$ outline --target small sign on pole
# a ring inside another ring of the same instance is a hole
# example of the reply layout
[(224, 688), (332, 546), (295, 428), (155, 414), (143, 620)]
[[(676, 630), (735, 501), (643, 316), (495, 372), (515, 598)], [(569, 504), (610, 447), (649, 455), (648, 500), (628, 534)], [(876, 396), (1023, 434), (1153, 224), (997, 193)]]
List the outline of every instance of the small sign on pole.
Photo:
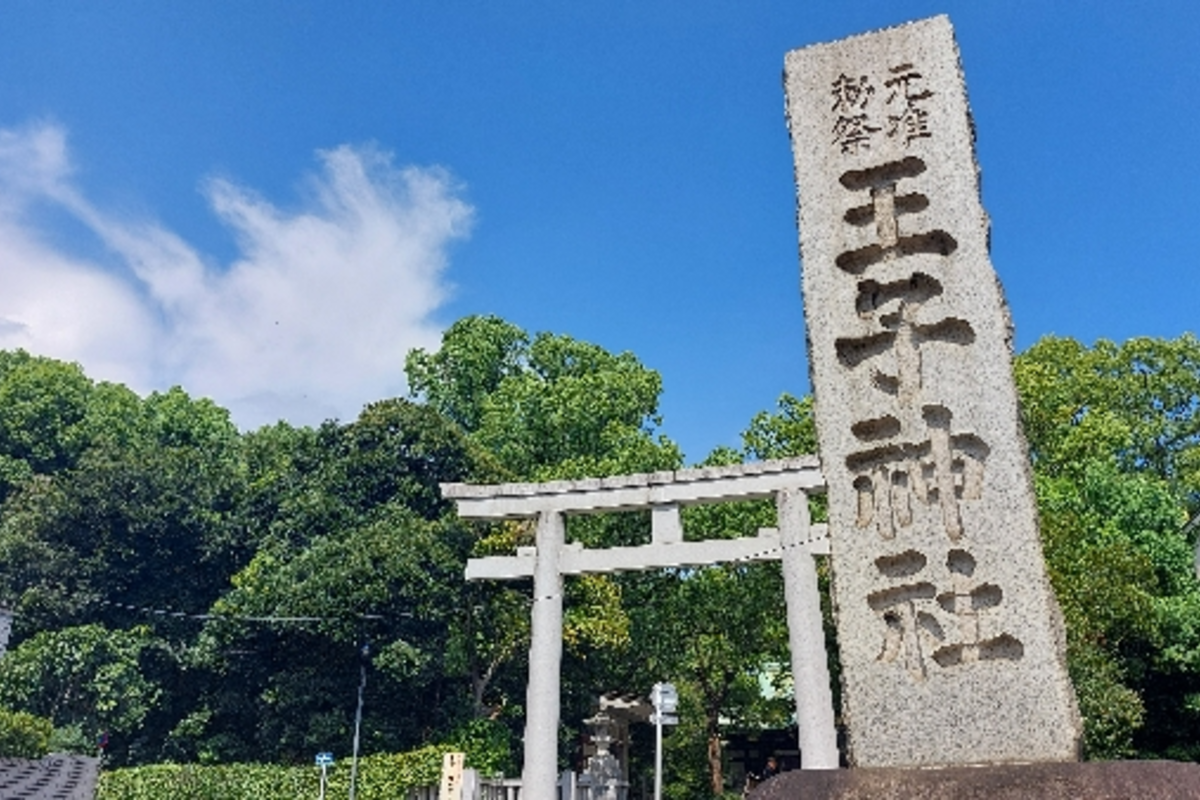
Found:
[(651, 697), (652, 703), (658, 713), (668, 714), (672, 714), (677, 711), (678, 705), (678, 694), (675, 686), (670, 683), (656, 683), (653, 688)]
[(655, 774), (655, 787), (654, 800), (661, 800), (662, 792), (662, 726), (667, 725), (673, 725), (678, 723), (678, 718), (675, 714), (678, 706), (678, 695), (675, 685), (664, 682), (654, 684), (651, 694), (651, 701), (655, 711), (651, 718), (651, 722), (655, 725), (656, 735)]
[(315, 763), (321, 770), (319, 794), (319, 800), (324, 800), (327, 782), (327, 770), (334, 762), (334, 758), (331, 752), (321, 752), (315, 755)]

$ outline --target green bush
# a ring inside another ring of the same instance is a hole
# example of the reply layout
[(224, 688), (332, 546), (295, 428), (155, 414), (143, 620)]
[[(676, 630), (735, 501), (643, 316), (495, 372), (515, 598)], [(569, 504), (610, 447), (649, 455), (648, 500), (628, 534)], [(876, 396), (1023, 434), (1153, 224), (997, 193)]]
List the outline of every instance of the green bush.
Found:
[(89, 756), (95, 756), (97, 749), (96, 740), (86, 734), (81, 725), (74, 724), (65, 726), (55, 727), (50, 737), (48, 748), (49, 752), (58, 753), (65, 753)]
[(49, 743), (53, 728), (51, 721), (25, 712), (7, 710), (0, 707), (0, 757), (37, 759), (49, 752)]
[(510, 775), (516, 773), (516, 761), (514, 757), (512, 735), (508, 728), (498, 721), (478, 718), (470, 721), (455, 730), (447, 740), (451, 748), (466, 753), (466, 766), (476, 770), (482, 775), (489, 776), (501, 773)]

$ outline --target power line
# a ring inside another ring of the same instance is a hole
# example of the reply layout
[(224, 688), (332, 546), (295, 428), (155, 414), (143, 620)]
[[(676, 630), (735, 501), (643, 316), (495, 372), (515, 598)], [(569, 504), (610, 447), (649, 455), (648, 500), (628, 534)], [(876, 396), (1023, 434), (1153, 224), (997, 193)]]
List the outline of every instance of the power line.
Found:
[[(362, 613), (342, 616), (300, 616), (235, 614), (223, 613), (219, 614), (207, 613), (200, 614), (140, 606), (103, 599), (96, 599), (95, 604), (163, 618), (204, 621), (219, 620), (262, 623), (302, 623), (343, 622), (349, 619), (374, 620), (384, 620), (388, 618), (383, 615)], [(393, 616), (413, 617), (411, 613), (401, 613)]]

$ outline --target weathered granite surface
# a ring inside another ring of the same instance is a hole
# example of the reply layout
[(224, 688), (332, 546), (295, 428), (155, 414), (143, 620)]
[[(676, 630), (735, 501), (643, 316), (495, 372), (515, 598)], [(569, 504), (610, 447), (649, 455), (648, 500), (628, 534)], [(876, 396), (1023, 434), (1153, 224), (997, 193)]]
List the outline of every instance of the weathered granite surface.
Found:
[(763, 784), (750, 795), (751, 800), (929, 800), (1182, 800), (1200, 797), (1200, 764), (1150, 761), (1144, 762), (1048, 763), (967, 768), (923, 769), (878, 768), (870, 769), (799, 771), (784, 773)]
[(949, 20), (943, 16), (795, 51), (786, 56), (787, 117), (794, 150), (809, 357), (822, 465), (828, 483), (829, 525), (850, 764), (861, 766), (911, 766), (1069, 760), (1076, 758), (1081, 725), (1066, 670), (1061, 619), (1044, 568), (1026, 449), (1019, 425), (1011, 362), (1011, 322), (988, 252), (989, 222), (980, 202), (973, 136), (957, 48)]

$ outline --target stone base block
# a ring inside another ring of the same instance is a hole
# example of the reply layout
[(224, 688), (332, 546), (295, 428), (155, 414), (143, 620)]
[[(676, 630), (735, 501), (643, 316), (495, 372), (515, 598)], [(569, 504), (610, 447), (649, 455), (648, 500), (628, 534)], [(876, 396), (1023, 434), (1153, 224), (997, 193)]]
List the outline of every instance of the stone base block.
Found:
[(1054, 763), (925, 769), (878, 768), (794, 771), (784, 773), (759, 786), (750, 796), (750, 800), (1172, 800), (1200, 798), (1200, 764), (1160, 761), (1124, 761), (1120, 762)]

